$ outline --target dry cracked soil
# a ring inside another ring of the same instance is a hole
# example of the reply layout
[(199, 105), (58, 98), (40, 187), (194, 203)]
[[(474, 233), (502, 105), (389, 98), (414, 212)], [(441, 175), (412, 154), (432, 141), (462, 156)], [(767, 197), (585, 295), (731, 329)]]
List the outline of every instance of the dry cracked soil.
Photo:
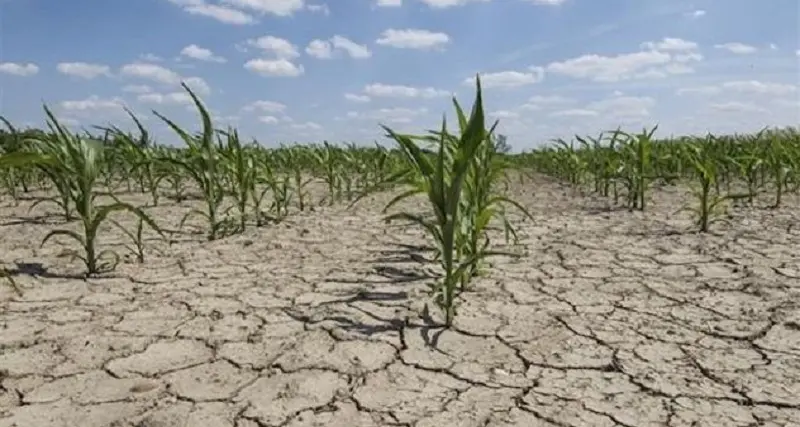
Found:
[[(717, 225), (715, 234), (700, 235), (686, 230), (692, 225), (685, 213), (675, 213), (687, 199), (686, 191), (673, 188), (655, 190), (650, 209), (644, 213), (608, 208), (603, 201), (578, 195), (544, 178), (513, 190), (535, 220), (515, 219), (521, 241), (507, 248), (524, 256), (493, 258), (489, 269), (464, 296), (453, 329), (438, 327), (439, 309), (427, 303), (427, 286), (435, 272), (427, 257), (425, 235), (411, 226), (384, 223), (380, 210), (391, 194), (378, 195), (349, 209), (336, 206), (293, 215), (287, 221), (209, 243), (200, 234), (176, 234), (172, 244), (149, 239), (146, 263), (138, 264), (127, 255), (114, 272), (85, 280), (64, 239), (40, 248), (39, 241), (52, 229), (65, 226), (41, 204), (29, 213), (30, 200), (15, 206), (5, 198), (0, 209), (0, 258), (17, 284), (0, 283), (0, 426), (5, 427), (206, 427), (346, 427), (409, 426), (513, 427), (800, 426), (800, 201), (789, 196), (784, 209), (738, 208)], [(164, 228), (175, 228), (188, 207), (167, 201), (149, 211)], [(102, 244), (123, 254), (126, 237), (113, 227), (104, 230)], [(143, 204), (145, 196), (127, 195)]]

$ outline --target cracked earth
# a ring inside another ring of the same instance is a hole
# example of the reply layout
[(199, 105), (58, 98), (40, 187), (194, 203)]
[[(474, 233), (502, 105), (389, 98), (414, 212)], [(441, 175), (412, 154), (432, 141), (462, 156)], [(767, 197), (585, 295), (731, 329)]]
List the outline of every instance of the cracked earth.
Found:
[[(688, 218), (673, 213), (686, 201), (685, 191), (657, 189), (649, 213), (606, 210), (600, 201), (580, 197), (547, 180), (518, 188), (516, 198), (528, 206), (536, 221), (516, 220), (523, 258), (498, 257), (464, 297), (453, 329), (437, 327), (438, 308), (425, 308), (427, 284), (433, 272), (421, 231), (401, 224), (384, 224), (379, 210), (392, 195), (378, 195), (349, 210), (339, 206), (291, 216), (285, 223), (206, 243), (200, 235), (180, 235), (171, 246), (152, 239), (144, 266), (127, 259), (114, 272), (86, 280), (77, 276), (83, 267), (67, 255), (67, 241), (39, 248), (38, 243), (50, 229), (62, 226), (42, 205), (28, 214), (29, 201), (13, 208), (7, 199), (0, 202), (0, 260), (12, 273), (18, 289), (0, 283), (0, 427), (197, 427), (352, 427), (405, 426), (423, 427), (800, 426), (800, 201), (788, 197), (785, 209), (739, 208), (709, 236), (687, 232)], [(148, 210), (162, 226), (174, 229), (189, 207), (166, 203)], [(101, 243), (123, 253), (124, 235), (109, 227)]]

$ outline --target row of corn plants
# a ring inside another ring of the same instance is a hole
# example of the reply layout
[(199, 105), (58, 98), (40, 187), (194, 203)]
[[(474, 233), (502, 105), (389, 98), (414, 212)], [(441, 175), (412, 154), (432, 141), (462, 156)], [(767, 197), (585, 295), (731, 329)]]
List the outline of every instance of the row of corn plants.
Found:
[(731, 201), (741, 201), (754, 205), (759, 197), (771, 197), (771, 208), (781, 207), (786, 192), (797, 192), (800, 187), (800, 128), (766, 129), (754, 134), (673, 138), (666, 140), (654, 140), (655, 128), (635, 133), (629, 133), (618, 130), (604, 133), (596, 137), (577, 137), (572, 141), (558, 140), (552, 145), (520, 155), (515, 159), (517, 163), (555, 177), (584, 192), (590, 192), (610, 198), (616, 203), (633, 210), (646, 210), (652, 185), (670, 185), (679, 182), (689, 183), (694, 201), (683, 209), (692, 212), (697, 230), (706, 233), (713, 223), (719, 221)]
[[(353, 200), (367, 189), (388, 181), (387, 177), (403, 165), (399, 151), (381, 147), (339, 146), (327, 143), (310, 146), (291, 145), (269, 150), (255, 143), (244, 143), (235, 129), (216, 129), (206, 107), (188, 87), (183, 86), (195, 103), (202, 129), (194, 134), (157, 112), (152, 112), (169, 127), (186, 145), (181, 148), (158, 146), (141, 122), (131, 111), (127, 111), (137, 129), (136, 133), (125, 132), (115, 126), (96, 126), (97, 134), (70, 131), (45, 107), (48, 130), (18, 129), (1, 117), (6, 129), (0, 133), (0, 186), (16, 203), (27, 197), (35, 199), (31, 209), (46, 202), (55, 205), (65, 223), (79, 222), (79, 231), (61, 228), (48, 234), (42, 244), (59, 235), (74, 240), (80, 249), (74, 254), (83, 260), (89, 275), (114, 267), (121, 259), (115, 252), (99, 250), (98, 242), (101, 226), (108, 222), (121, 228), (120, 223), (108, 217), (114, 212), (124, 210), (139, 217), (135, 230), (121, 229), (133, 242), (128, 247), (140, 263), (144, 260), (143, 232), (148, 227), (163, 235), (163, 231), (144, 211), (145, 206), (135, 206), (121, 201), (120, 196), (127, 193), (142, 193), (150, 195), (147, 205), (158, 206), (164, 195), (178, 203), (197, 198), (201, 206), (191, 210), (180, 222), (179, 229), (192, 217), (198, 217), (205, 223), (204, 233), (209, 241), (242, 231), (249, 226), (263, 226), (283, 220), (293, 210), (304, 211), (346, 200)], [(315, 182), (325, 185), (327, 196), (312, 201), (309, 186)]]

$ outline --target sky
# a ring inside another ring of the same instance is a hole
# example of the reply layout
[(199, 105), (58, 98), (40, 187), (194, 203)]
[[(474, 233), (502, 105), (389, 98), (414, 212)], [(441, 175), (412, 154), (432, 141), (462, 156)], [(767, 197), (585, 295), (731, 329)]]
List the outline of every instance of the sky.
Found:
[(219, 127), (235, 126), (242, 136), (266, 144), (322, 142), (386, 143), (380, 123), (402, 132), (421, 133), (439, 126), (444, 116), (454, 123), (452, 96), (468, 107), (474, 98), (474, 76), (480, 73), (487, 111), (516, 151), (577, 134), (594, 136), (617, 127), (633, 131), (659, 124), (659, 135), (754, 131), (767, 126), (800, 125), (800, 3), (794, 0), (183, 0), (0, 0), (0, 114), (22, 127), (44, 125), (43, 104), (47, 104), (61, 121), (75, 129), (108, 124), (133, 129), (123, 107), (133, 110), (161, 144), (178, 144), (178, 138), (151, 112), (155, 110), (190, 130), (200, 129), (198, 114), (180, 83), (184, 82), (203, 99)]

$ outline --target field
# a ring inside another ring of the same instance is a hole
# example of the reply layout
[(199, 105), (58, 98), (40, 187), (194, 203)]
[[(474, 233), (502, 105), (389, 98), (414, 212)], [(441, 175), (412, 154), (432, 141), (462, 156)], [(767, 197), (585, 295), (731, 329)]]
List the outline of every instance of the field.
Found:
[[(235, 132), (221, 133), (218, 146), (208, 120), (202, 134), (182, 134), (191, 147), (183, 151), (146, 146), (143, 137), (109, 129), (101, 141), (80, 138), (57, 126), (29, 142), (11, 131), (3, 158), (5, 191), (0, 203), (0, 308), (0, 427), (86, 426), (375, 427), (782, 426), (800, 426), (800, 201), (796, 169), (800, 140), (796, 131), (657, 142), (649, 134), (611, 133), (611, 141), (584, 139), (524, 155), (502, 156), (485, 127), (479, 90), (475, 109), (454, 122), (459, 133), (431, 133), (428, 140), (393, 134), (398, 151), (327, 145), (266, 150), (241, 146)], [(430, 142), (429, 152), (415, 149)]]

